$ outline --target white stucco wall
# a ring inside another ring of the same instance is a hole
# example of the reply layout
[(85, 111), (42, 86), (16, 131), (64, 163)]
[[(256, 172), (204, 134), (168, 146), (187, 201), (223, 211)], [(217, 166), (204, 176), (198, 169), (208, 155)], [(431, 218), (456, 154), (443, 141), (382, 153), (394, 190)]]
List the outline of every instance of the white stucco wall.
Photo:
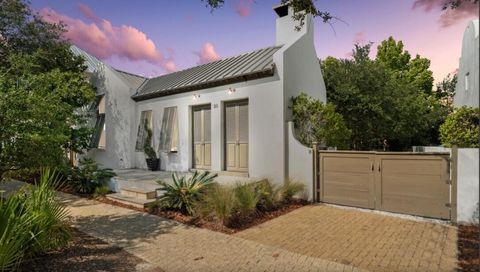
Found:
[[(462, 43), (462, 51), (459, 63), (458, 80), (456, 87), (456, 92), (454, 98), (453, 104), (458, 107), (464, 106), (479, 107), (479, 88), (480, 90), (479, 80), (479, 19), (470, 22), (465, 30)], [(468, 73), (468, 90), (466, 90), (466, 76)]]
[[(283, 182), (285, 170), (284, 163), (284, 156), (283, 117), (282, 113), (283, 101), (281, 82), (278, 77), (274, 77), (207, 89), (194, 92), (137, 102), (137, 107), (135, 121), (135, 130), (137, 130), (141, 112), (145, 110), (153, 110), (153, 116), (154, 146), (157, 150), (164, 108), (176, 106), (178, 113), (179, 139), (178, 153), (160, 153), (161, 169), (169, 171), (188, 171), (192, 166), (192, 157), (191, 112), (192, 106), (198, 105), (211, 104), (211, 138), (212, 171), (221, 171), (225, 169), (224, 165), (223, 114), (223, 103), (227, 101), (249, 99), (249, 176), (256, 178), (269, 178), (277, 182)], [(135, 167), (146, 168), (145, 159), (143, 152), (134, 152)], [(232, 94), (227, 93), (228, 87), (237, 90)], [(200, 95), (194, 100), (193, 94)], [(132, 145), (136, 144), (132, 140)]]
[(104, 167), (116, 169), (131, 168), (135, 166), (135, 162), (131, 156), (133, 149), (132, 144), (132, 129), (135, 116), (135, 101), (131, 100), (132, 91), (115, 72), (110, 69), (107, 65), (101, 70), (96, 72), (93, 77), (92, 82), (97, 88), (97, 93), (105, 93), (106, 111), (105, 121), (106, 133), (106, 149), (90, 149), (84, 156), (93, 158)]
[(308, 200), (312, 200), (313, 192), (313, 159), (312, 148), (309, 148), (303, 145), (295, 138), (294, 133), (294, 129), (293, 122), (288, 122), (288, 160), (289, 178), (296, 181), (304, 183), (306, 187), (306, 197)]
[(457, 223), (478, 223), (479, 189), (479, 148), (458, 148), (458, 161), (457, 184)]

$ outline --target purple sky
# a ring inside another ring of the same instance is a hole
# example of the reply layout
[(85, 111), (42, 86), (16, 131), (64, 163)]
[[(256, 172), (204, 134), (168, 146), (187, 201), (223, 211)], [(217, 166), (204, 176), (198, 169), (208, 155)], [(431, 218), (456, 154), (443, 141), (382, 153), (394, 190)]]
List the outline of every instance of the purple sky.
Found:
[[(271, 8), (280, 0), (226, 0), (225, 6), (213, 12), (200, 0), (178, 1), (160, 1), (138, 0), (134, 1), (94, 0), (71, 1), (59, 0), (35, 0), (32, 4), (33, 8), (41, 13), (47, 20), (56, 21), (61, 20), (68, 25), (68, 31), (66, 35), (73, 43), (116, 68), (130, 72), (147, 76), (154, 76), (186, 68), (214, 60), (273, 45), (275, 40), (275, 15)], [(390, 36), (403, 41), (407, 50), (413, 55), (418, 54), (431, 60), (431, 68), (434, 73), (435, 81), (439, 81), (449, 73), (457, 70), (463, 32), (469, 20), (478, 18), (478, 6), (465, 6), (458, 10), (445, 12), (440, 9), (445, 0), (365, 0), (361, 1), (343, 0), (332, 1), (320, 0), (315, 2), (320, 9), (328, 11), (345, 22), (334, 22), (334, 30), (318, 18), (315, 23), (315, 46), (319, 58), (330, 56), (347, 58), (355, 42), (365, 43), (370, 41), (374, 43), (373, 55), (378, 43)]]

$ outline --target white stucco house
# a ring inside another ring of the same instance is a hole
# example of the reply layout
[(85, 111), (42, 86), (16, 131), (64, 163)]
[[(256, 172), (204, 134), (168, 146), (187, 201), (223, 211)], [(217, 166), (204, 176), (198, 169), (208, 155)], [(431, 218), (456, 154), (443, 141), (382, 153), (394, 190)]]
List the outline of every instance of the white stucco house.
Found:
[(463, 38), (461, 56), (459, 62), (458, 78), (453, 103), (456, 107), (466, 106), (473, 107), (479, 107), (479, 92), (480, 88), (479, 81), (479, 40), (479, 20), (477, 19), (469, 22), (465, 30)]
[(206, 169), (217, 172), (225, 172), (257, 178), (268, 178), (281, 183), (289, 174), (288, 149), (288, 122), (291, 116), (289, 106), (292, 97), (304, 92), (315, 98), (326, 101), (326, 91), (314, 45), (314, 27), (311, 16), (307, 16), (304, 27), (299, 31), (294, 30), (297, 23), (292, 18), (292, 9), (285, 5), (273, 8), (277, 15), (276, 24), (276, 42), (272, 46), (150, 79), (117, 70), (101, 62), (80, 49), (73, 46), (73, 51), (84, 56), (98, 95), (96, 107), (98, 114), (96, 123), (97, 133), (93, 140), (93, 148), (86, 154), (104, 166), (115, 169), (146, 168), (145, 155), (142, 150), (145, 133), (142, 128), (146, 122), (153, 132), (153, 145), (161, 161), (160, 169), (168, 171), (188, 171), (194, 169)]

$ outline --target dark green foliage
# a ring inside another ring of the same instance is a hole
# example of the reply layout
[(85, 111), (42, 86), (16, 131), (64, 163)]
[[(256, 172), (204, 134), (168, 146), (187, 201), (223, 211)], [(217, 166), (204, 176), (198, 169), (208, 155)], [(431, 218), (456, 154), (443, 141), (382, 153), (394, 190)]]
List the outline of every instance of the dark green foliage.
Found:
[(83, 59), (73, 55), (69, 48), (69, 44), (61, 38), (64, 27), (43, 22), (37, 15), (33, 14), (26, 2), (19, 0), (5, 0), (0, 2), (0, 126), (0, 176), (6, 171), (27, 168), (37, 168), (47, 166), (57, 166), (63, 159), (63, 147), (80, 153), (85, 148), (90, 136), (90, 131), (84, 128), (79, 128), (87, 121), (88, 115), (80, 114), (77, 109), (88, 105), (94, 98), (95, 94), (84, 73), (86, 68), (83, 64)]
[(66, 245), (71, 237), (71, 233), (67, 220), (67, 210), (55, 197), (56, 193), (55, 189), (60, 185), (60, 179), (58, 173), (47, 170), (42, 171), (40, 181), (34, 186), (28, 187), (10, 197), (6, 200), (0, 199), (0, 271), (10, 270), (15, 269), (22, 260), (36, 256), (46, 252)]
[(478, 148), (480, 145), (480, 109), (467, 107), (464, 106), (456, 110), (448, 116), (444, 124), (441, 125), (440, 130), (440, 135), (442, 144), (447, 147), (451, 147), (453, 145), (466, 148)]
[(329, 57), (321, 63), (323, 73), (327, 89), (327, 100), (336, 105), (337, 112), (341, 113), (348, 127), (352, 132), (350, 147), (357, 150), (411, 150), (411, 145), (429, 145), (438, 142), (436, 130), (445, 117), (448, 111), (429, 89), (430, 71), (425, 69), (426, 62), (417, 57), (412, 65), (408, 52), (403, 52), (403, 44), (392, 39), (387, 39), (379, 48), (376, 61), (369, 58), (371, 44), (363, 46), (356, 45), (356, 49), (353, 52), (353, 59), (337, 59)]
[(214, 180), (217, 176), (217, 174), (211, 174), (207, 171), (203, 172), (195, 171), (190, 177), (184, 176), (179, 177), (176, 173), (172, 174), (173, 185), (171, 185), (161, 181), (157, 182), (162, 186), (158, 191), (162, 192), (159, 198), (159, 205), (165, 208), (178, 210), (186, 214), (193, 215), (195, 212), (195, 205), (204, 195), (207, 190), (214, 184)]
[(97, 189), (97, 188), (105, 186), (109, 179), (117, 175), (109, 168), (100, 168), (98, 164), (92, 159), (88, 158), (84, 158), (79, 162), (79, 166), (76, 166), (71, 169), (68, 174), (68, 184), (72, 186), (77, 192), (85, 194), (93, 194)]
[(329, 146), (335, 146), (341, 149), (344, 149), (348, 147), (351, 132), (347, 127), (341, 114), (337, 113), (335, 110), (335, 105), (330, 103), (324, 104), (320, 101), (310, 97), (304, 93), (302, 93), (297, 97), (293, 98), (292, 105), (293, 119), (296, 131), (296, 136), (300, 142), (307, 146), (311, 146), (313, 142)]
[(149, 128), (148, 124), (148, 120), (146, 120), (144, 126), (145, 126), (145, 130), (147, 133), (146, 139), (144, 144), (143, 149), (145, 154), (148, 159), (157, 159), (157, 155), (154, 149), (151, 144), (152, 144), (152, 140), (153, 134), (152, 129)]

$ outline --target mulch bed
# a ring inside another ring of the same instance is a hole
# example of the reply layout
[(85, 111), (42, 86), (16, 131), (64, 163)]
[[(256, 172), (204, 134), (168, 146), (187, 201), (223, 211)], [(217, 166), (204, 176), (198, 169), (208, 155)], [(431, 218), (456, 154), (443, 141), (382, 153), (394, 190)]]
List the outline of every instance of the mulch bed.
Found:
[(145, 263), (143, 260), (127, 252), (119, 247), (111, 245), (99, 239), (90, 236), (84, 233), (74, 229), (73, 238), (67, 247), (49, 253), (38, 257), (32, 260), (24, 262), (18, 271), (25, 272), (48, 272), (53, 271), (72, 272), (83, 271), (87, 272), (100, 271), (136, 271), (137, 265), (145, 269), (142, 271), (160, 272), (162, 270)]
[(185, 224), (207, 229), (228, 234), (233, 234), (260, 224), (290, 212), (294, 210), (309, 204), (309, 202), (302, 200), (297, 200), (289, 204), (285, 204), (276, 210), (258, 213), (254, 216), (242, 220), (242, 222), (237, 222), (233, 223), (228, 227), (218, 222), (208, 221), (198, 217), (186, 215), (180, 212), (171, 210), (164, 210), (156, 208), (147, 209), (143, 209), (112, 201), (104, 197), (100, 197), (95, 199), (104, 203), (109, 204), (142, 212), (144, 212), (172, 220)]
[(480, 271), (480, 226), (458, 226), (458, 239), (457, 243), (458, 247), (458, 264), (462, 272), (463, 271), (473, 271), (477, 272)]

